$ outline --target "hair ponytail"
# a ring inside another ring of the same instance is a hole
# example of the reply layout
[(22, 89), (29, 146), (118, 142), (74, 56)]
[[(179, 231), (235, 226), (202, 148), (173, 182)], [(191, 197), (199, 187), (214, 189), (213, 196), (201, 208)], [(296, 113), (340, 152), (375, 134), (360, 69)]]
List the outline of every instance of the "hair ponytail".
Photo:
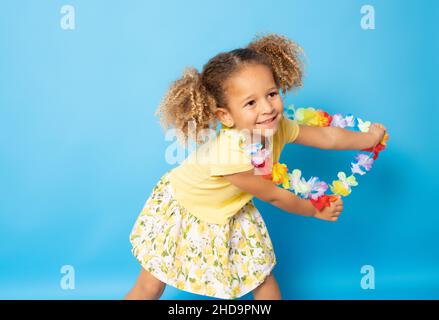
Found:
[(179, 140), (184, 143), (188, 140), (189, 126), (190, 120), (195, 122), (196, 135), (197, 143), (204, 140), (199, 136), (197, 131), (215, 126), (216, 119), (212, 111), (215, 106), (215, 101), (207, 92), (201, 80), (201, 76), (195, 67), (186, 67), (183, 72), (182, 77), (172, 82), (167, 92), (161, 102), (155, 114), (159, 116), (161, 124), (165, 130), (171, 126), (176, 129)]
[(302, 87), (303, 63), (301, 59), (303, 52), (302, 48), (288, 38), (284, 36), (276, 34), (258, 34), (247, 46), (247, 48), (252, 49), (259, 53), (265, 55), (268, 59), (272, 67), (274, 77), (276, 82), (283, 92), (289, 91), (295, 87)]

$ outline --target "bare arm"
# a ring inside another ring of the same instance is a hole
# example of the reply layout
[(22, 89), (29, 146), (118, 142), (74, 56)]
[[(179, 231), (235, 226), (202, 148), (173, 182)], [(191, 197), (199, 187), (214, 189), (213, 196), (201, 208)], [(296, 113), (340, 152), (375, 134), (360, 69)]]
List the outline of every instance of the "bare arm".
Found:
[(291, 192), (285, 189), (279, 187), (272, 181), (254, 173), (254, 169), (248, 171), (227, 175), (223, 177), (242, 190), (251, 194), (263, 201), (271, 204), (287, 212), (311, 217), (316, 215), (317, 211), (311, 203), (310, 201), (302, 199)]
[(337, 127), (317, 127), (304, 125), (300, 125), (300, 130), (298, 135), (294, 142), (295, 143), (318, 148), (323, 149), (348, 150), (359, 150), (368, 148), (373, 146), (376, 141), (376, 138), (368, 132), (357, 132), (350, 130)]

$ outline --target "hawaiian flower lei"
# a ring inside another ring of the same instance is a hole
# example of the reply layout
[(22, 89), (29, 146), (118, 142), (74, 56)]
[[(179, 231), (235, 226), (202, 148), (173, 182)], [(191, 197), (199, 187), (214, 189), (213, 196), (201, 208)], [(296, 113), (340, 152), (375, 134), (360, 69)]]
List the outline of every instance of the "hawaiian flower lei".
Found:
[[(379, 153), (385, 149), (388, 136), (387, 131), (380, 143), (374, 147), (360, 150), (370, 153), (365, 153), (359, 152), (351, 163), (351, 173), (348, 177), (345, 172), (341, 171), (337, 174), (338, 180), (334, 180), (329, 187), (333, 194), (325, 194), (328, 188), (328, 184), (317, 177), (312, 177), (307, 180), (302, 176), (301, 170), (295, 169), (289, 174), (286, 164), (280, 163), (274, 163), (271, 171), (262, 177), (270, 179), (277, 184), (282, 184), (283, 188), (291, 190), (297, 195), (304, 199), (308, 199), (318, 210), (322, 210), (324, 207), (329, 206), (331, 201), (335, 201), (338, 196), (347, 196), (352, 192), (352, 187), (358, 185), (355, 175), (357, 174), (362, 175), (371, 170), (373, 163), (377, 158)], [(322, 127), (331, 126), (345, 128), (349, 128), (355, 131), (368, 132), (371, 124), (371, 121), (365, 121), (350, 114), (344, 117), (338, 113), (331, 116), (325, 111), (312, 108), (299, 108), (296, 110), (293, 105), (286, 107), (285, 114), (288, 118), (297, 120), (299, 124)], [(239, 145), (251, 156), (254, 167), (259, 168), (264, 167), (266, 159), (270, 156), (270, 151), (262, 148), (262, 144), (257, 143), (244, 146), (245, 137), (239, 134)], [(226, 130), (227, 134), (231, 131)]]

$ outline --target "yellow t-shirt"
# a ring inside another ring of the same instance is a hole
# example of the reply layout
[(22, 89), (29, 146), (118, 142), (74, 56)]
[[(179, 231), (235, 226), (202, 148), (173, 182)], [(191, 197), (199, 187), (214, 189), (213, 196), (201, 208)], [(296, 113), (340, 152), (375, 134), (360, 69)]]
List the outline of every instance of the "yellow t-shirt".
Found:
[[(239, 140), (231, 132), (237, 129), (221, 129), (215, 138), (209, 140), (200, 146), (193, 152), (177, 167), (170, 171), (170, 183), (177, 201), (195, 216), (210, 223), (224, 224), (248, 202), (253, 198), (252, 194), (243, 191), (225, 179), (223, 175), (246, 171), (253, 169), (250, 156), (240, 147)], [(278, 162), (282, 150), (285, 144), (293, 142), (299, 134), (299, 126), (296, 120), (292, 120), (283, 116), (277, 131), (270, 139), (272, 146), (272, 163)]]

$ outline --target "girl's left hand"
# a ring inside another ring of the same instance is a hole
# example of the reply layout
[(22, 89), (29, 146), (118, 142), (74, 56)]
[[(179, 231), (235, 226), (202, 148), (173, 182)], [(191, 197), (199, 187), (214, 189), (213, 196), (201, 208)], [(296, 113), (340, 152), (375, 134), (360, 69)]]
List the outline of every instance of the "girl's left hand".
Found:
[(372, 138), (373, 144), (371, 147), (374, 147), (380, 143), (383, 139), (385, 134), (386, 134), (386, 130), (385, 126), (379, 123), (373, 123), (370, 127), (368, 133)]
[(315, 208), (315, 212), (314, 217), (320, 219), (330, 221), (337, 221), (340, 215), (343, 210), (343, 201), (340, 195), (333, 201), (331, 199), (330, 205), (329, 207), (325, 207), (320, 211), (316, 209)]

